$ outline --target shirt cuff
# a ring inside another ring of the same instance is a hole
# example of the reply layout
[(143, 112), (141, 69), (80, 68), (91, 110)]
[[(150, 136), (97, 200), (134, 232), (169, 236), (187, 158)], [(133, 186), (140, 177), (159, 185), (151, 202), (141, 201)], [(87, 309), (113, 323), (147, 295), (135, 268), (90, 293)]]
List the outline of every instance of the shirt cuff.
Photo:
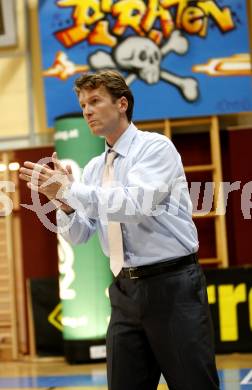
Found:
[(70, 214), (66, 214), (64, 211), (59, 209), (56, 214), (57, 221), (57, 225), (61, 227), (63, 227), (71, 222), (72, 222), (73, 218), (75, 218), (76, 211), (75, 213), (75, 211)]
[(74, 183), (69, 183), (63, 190), (61, 195), (61, 199), (59, 199), (65, 203), (67, 203), (68, 200), (71, 195), (71, 187), (72, 187)]
[(90, 203), (90, 196), (89, 192), (86, 187), (83, 183), (74, 182), (65, 188), (62, 194), (62, 201), (67, 204), (74, 209), (80, 212), (84, 210), (86, 206)]

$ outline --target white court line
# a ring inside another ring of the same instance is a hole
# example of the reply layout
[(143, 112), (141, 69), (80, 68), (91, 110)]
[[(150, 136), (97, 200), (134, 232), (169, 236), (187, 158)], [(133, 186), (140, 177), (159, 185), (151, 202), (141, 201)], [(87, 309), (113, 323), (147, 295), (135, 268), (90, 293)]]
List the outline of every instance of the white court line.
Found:
[(251, 369), (245, 377), (240, 383), (242, 385), (252, 384), (252, 371)]

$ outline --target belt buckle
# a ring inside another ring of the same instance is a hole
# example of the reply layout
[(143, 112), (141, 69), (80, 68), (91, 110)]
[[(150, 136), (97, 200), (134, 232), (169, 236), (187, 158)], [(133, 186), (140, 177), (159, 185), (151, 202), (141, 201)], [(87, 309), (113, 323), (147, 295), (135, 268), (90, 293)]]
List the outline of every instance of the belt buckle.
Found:
[(138, 276), (134, 276), (130, 273), (133, 271), (138, 267), (131, 267), (128, 269), (129, 273), (129, 278), (132, 279), (137, 279), (140, 277)]

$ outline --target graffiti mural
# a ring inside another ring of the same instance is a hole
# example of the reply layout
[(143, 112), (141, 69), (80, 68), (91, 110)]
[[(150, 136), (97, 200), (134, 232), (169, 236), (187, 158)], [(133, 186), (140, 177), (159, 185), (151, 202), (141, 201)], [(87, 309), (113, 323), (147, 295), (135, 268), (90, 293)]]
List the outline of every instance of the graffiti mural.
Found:
[(239, 0), (149, 0), (145, 1), (141, 0), (39, 0), (39, 11), (42, 54), (48, 125), (52, 127), (56, 116), (79, 111), (77, 100), (73, 92), (73, 82), (79, 73), (104, 69), (114, 69), (121, 72), (132, 89), (136, 100), (134, 119), (140, 120), (197, 116), (231, 113), (252, 110), (251, 67), (249, 51), (248, 25), (245, 0)]

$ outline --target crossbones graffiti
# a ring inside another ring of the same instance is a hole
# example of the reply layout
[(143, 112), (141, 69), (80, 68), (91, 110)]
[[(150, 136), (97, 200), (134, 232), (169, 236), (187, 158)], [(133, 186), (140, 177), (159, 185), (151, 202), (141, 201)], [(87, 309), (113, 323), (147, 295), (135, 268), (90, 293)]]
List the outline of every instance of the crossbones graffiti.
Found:
[(183, 36), (179, 30), (174, 30), (169, 39), (161, 48), (149, 38), (132, 36), (128, 37), (115, 47), (111, 53), (101, 50), (91, 54), (88, 59), (90, 67), (95, 70), (104, 69), (120, 69), (129, 72), (125, 79), (129, 86), (134, 80), (138, 78), (144, 81), (148, 84), (153, 84), (158, 83), (160, 79), (177, 87), (180, 92), (186, 100), (191, 101), (197, 100), (199, 93), (197, 80), (191, 77), (184, 77), (176, 75), (161, 68), (161, 62), (169, 53), (174, 52), (179, 55), (183, 55), (187, 52), (189, 47), (188, 40)]

